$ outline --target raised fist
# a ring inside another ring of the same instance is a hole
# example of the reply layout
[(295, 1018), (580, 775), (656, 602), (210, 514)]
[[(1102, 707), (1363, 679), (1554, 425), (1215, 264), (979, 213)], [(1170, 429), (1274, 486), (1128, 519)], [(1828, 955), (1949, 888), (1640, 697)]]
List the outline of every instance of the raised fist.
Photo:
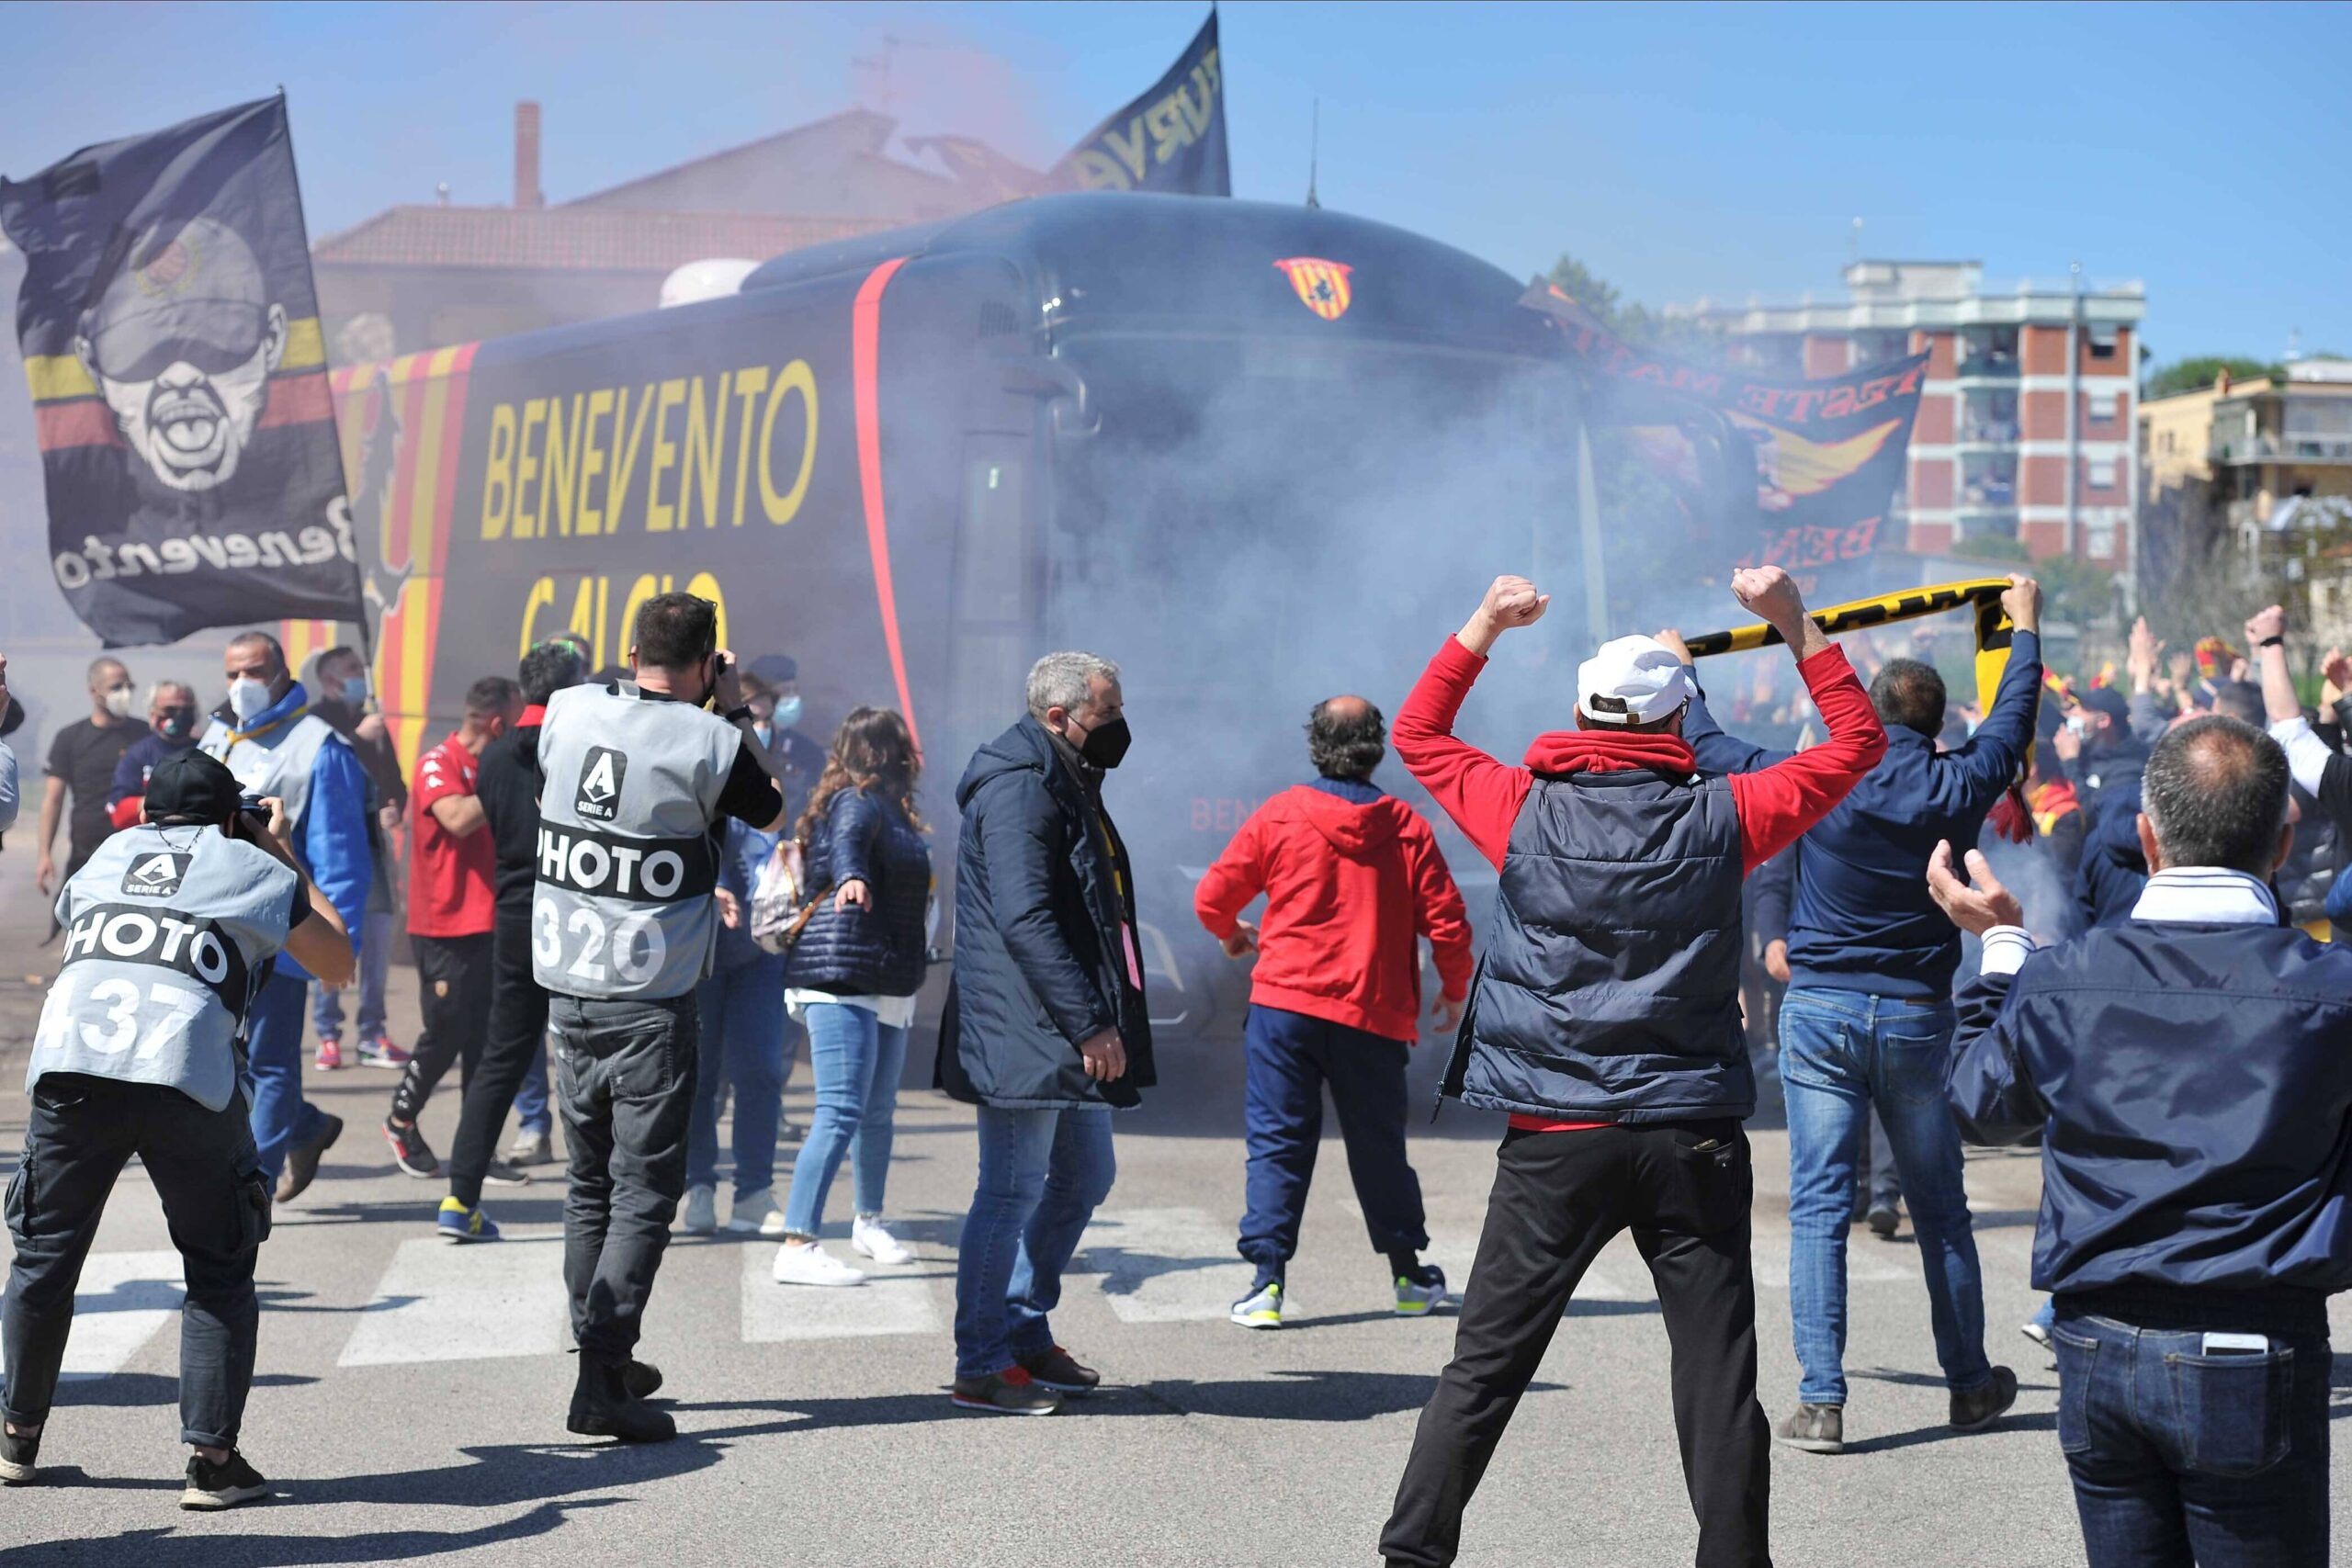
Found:
[(1785, 570), (1776, 566), (1736, 570), (1732, 578), (1732, 589), (1740, 604), (1787, 636), (1789, 627), (1804, 620), (1804, 609), (1800, 588)]
[(1540, 594), (1531, 581), (1518, 576), (1505, 575), (1497, 578), (1487, 592), (1479, 613), (1498, 631), (1532, 625), (1543, 616), (1550, 602), (1549, 595)]

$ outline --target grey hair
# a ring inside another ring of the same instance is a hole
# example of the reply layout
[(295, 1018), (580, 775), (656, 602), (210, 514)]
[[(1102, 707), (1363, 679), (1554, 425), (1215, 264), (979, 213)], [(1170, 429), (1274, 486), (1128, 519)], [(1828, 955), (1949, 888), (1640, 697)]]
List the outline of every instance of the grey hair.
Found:
[(2167, 865), (2224, 867), (2265, 879), (2269, 875), (2287, 813), (2290, 771), (2283, 749), (2275, 739), (2239, 719), (2216, 714), (2190, 720), (2168, 731), (2152, 750), (2143, 775), (2143, 806)]
[(1118, 664), (1085, 651), (1057, 651), (1044, 656), (1029, 670), (1025, 689), (1027, 712), (1041, 722), (1053, 706), (1073, 711), (1087, 703), (1093, 680), (1098, 677), (1115, 685), (1121, 678)]
[(150, 687), (149, 698), (150, 705), (168, 693), (183, 694), (193, 700), (197, 694), (193, 686), (187, 682), (173, 679), (161, 679)]

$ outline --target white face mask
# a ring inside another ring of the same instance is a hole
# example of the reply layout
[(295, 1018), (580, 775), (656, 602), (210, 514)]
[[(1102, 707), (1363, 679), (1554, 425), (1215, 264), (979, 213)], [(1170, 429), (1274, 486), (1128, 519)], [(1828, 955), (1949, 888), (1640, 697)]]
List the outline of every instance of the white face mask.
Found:
[(135, 692), (128, 686), (107, 690), (103, 698), (104, 706), (110, 716), (116, 718), (128, 718), (133, 710)]
[(2067, 716), (2064, 722), (2068, 729), (2078, 739), (2086, 738), (2089, 731), (2087, 721), (2079, 715)]
[(270, 706), (269, 683), (249, 676), (240, 676), (230, 681), (228, 691), (231, 708), (241, 723), (249, 723)]

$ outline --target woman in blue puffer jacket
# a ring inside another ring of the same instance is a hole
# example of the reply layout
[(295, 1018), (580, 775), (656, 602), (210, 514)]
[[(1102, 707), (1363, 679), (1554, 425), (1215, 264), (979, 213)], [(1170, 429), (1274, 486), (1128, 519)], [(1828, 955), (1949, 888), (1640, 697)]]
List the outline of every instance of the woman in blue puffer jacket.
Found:
[(911, 1262), (915, 1254), (889, 1233), (882, 1218), (895, 1107), (914, 1002), (926, 965), (926, 916), (933, 881), (930, 853), (913, 798), (920, 765), (903, 716), (889, 708), (861, 707), (849, 714), (833, 739), (827, 765), (796, 829), (810, 884), (822, 900), (786, 962), (786, 1005), (808, 1027), (817, 1105), (794, 1171), (785, 1211), (785, 1239), (772, 1269), (779, 1282), (826, 1286), (858, 1285), (865, 1274), (824, 1251), (819, 1240), (827, 1194), (845, 1153), (853, 1159), (855, 1202), (851, 1241), (854, 1251), (888, 1266)]

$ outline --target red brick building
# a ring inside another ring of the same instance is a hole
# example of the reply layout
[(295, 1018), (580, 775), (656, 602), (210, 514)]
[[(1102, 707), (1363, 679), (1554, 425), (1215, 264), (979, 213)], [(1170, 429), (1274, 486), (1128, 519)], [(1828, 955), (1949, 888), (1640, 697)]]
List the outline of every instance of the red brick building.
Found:
[(2065, 555), (2129, 574), (2133, 570), (2138, 477), (2134, 448), (2138, 326), (2145, 309), (2143, 286), (2024, 282), (1999, 290), (1984, 284), (1980, 263), (1870, 260), (1845, 268), (1846, 299), (1791, 305), (1701, 306), (1692, 313), (1729, 337), (1731, 357), (1775, 377), (1818, 377), (1927, 351), (1929, 374), (1909, 450), (1908, 485), (1894, 513), (1906, 521), (1911, 552), (1940, 555), (1962, 540), (1988, 536), (2016, 538), (2037, 558)]

